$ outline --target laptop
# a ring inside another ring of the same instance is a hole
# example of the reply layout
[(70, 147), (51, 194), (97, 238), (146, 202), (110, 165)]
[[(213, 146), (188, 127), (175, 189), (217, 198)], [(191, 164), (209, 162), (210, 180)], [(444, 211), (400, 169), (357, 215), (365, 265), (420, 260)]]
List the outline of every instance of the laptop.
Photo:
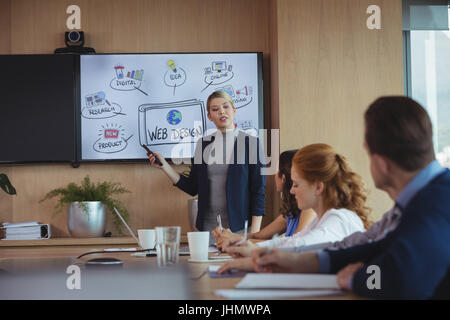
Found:
[[(116, 214), (117, 214), (121, 221), (123, 223), (130, 234), (136, 241), (138, 245), (142, 247), (138, 239), (132, 230), (123, 218), (117, 209), (114, 206), (114, 210)], [(139, 252), (132, 254), (135, 256), (153, 256), (157, 254), (157, 253), (156, 249), (150, 249), (144, 252)], [(188, 246), (180, 246), (179, 251), (179, 255), (190, 255), (189, 248)]]

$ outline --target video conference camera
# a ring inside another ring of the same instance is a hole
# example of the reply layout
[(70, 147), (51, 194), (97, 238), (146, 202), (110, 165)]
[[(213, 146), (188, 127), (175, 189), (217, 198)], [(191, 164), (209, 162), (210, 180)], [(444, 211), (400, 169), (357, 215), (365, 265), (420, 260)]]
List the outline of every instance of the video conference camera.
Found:
[(65, 40), (66, 48), (61, 48), (55, 49), (55, 54), (96, 54), (95, 49), (88, 47), (84, 47), (85, 40), (83, 31), (72, 30), (65, 33)]

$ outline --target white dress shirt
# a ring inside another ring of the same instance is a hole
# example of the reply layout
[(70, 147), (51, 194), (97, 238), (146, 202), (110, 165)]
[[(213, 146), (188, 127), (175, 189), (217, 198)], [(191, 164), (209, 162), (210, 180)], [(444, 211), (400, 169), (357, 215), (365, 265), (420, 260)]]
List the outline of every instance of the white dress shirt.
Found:
[(347, 209), (342, 208), (340, 209), (328, 209), (319, 220), (317, 217), (303, 229), (299, 232), (290, 237), (279, 238), (258, 243), (258, 247), (289, 247), (304, 246), (327, 242), (332, 242), (339, 241), (353, 233), (360, 231), (365, 231), (363, 223), (357, 214)]

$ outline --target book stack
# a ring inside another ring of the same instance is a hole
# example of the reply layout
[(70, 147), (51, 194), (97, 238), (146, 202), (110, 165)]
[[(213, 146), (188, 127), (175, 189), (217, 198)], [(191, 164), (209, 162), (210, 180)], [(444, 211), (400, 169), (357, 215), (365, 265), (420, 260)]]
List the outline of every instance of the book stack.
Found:
[(51, 236), (50, 224), (41, 224), (35, 220), (34, 222), (12, 223), (5, 222), (0, 229), (1, 239), (4, 240), (26, 240), (49, 239)]

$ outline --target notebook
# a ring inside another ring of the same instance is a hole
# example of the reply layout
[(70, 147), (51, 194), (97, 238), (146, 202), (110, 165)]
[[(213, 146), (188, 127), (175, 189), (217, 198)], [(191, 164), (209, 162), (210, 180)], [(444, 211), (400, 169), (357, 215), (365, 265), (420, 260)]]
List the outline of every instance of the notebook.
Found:
[(257, 274), (249, 273), (236, 286), (237, 289), (307, 289), (328, 289), (339, 290), (336, 275), (320, 274)]

